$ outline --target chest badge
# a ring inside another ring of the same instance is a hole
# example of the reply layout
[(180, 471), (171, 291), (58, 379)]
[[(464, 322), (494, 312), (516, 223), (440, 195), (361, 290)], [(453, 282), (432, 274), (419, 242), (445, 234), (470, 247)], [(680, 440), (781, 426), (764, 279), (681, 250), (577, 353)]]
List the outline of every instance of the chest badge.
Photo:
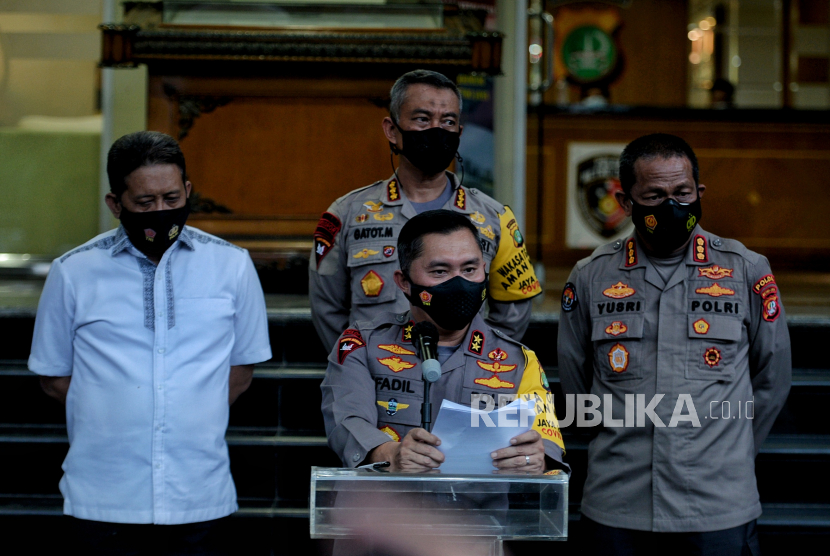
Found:
[(485, 363), (480, 361), (476, 361), (477, 365), (484, 370), (494, 374), (488, 378), (481, 378), (475, 379), (474, 383), (485, 386), (492, 389), (511, 388), (515, 387), (514, 383), (499, 379), (499, 373), (509, 372), (515, 370), (518, 365), (502, 365), (497, 361), (491, 363)]
[(368, 217), (368, 215), (364, 214), (359, 214), (355, 219), (356, 222), (359, 223), (364, 223), (367, 221)]
[(491, 240), (495, 240), (495, 233), (491, 225), (489, 225), (485, 228), (486, 227), (478, 227), (479, 232), (484, 236)]
[(374, 219), (378, 221), (388, 221), (394, 219), (394, 215), (393, 211), (388, 213), (375, 213), (373, 216)]
[(368, 297), (375, 297), (379, 296), (384, 286), (384, 282), (380, 276), (373, 270), (371, 270), (361, 279), (360, 283), (365, 295)]
[(605, 332), (613, 336), (617, 336), (628, 331), (628, 327), (624, 323), (620, 321), (613, 321), (607, 328), (606, 326)]
[(702, 318), (694, 322), (693, 327), (696, 334), (704, 335), (708, 333), (710, 326), (708, 322)]
[(485, 217), (479, 212), (477, 211), (470, 215), (471, 220), (479, 224), (481, 224), (485, 223)]
[(383, 253), (384, 257), (389, 258), (393, 256), (396, 248), (393, 246), (385, 246), (383, 249)]
[(502, 362), (508, 358), (508, 354), (500, 348), (496, 348), (488, 353), (488, 358), (494, 361)]
[(721, 351), (714, 347), (709, 347), (705, 352), (703, 357), (706, 364), (711, 368), (716, 366), (722, 361)]
[(377, 358), (378, 362), (390, 369), (392, 372), (397, 373), (415, 367), (415, 364), (404, 360), (399, 356), (393, 356), (385, 358)]
[(379, 212), (383, 210), (383, 203), (374, 201), (366, 201), (363, 205), (366, 210), (374, 213)]
[(402, 410), (411, 406), (408, 404), (400, 403), (394, 398), (390, 398), (388, 402), (381, 401), (377, 401), (377, 404), (387, 410), (386, 411), (387, 415), (392, 416), (396, 414), (398, 410)]
[(388, 435), (393, 441), (397, 442), (401, 442), (401, 436), (396, 430), (389, 426), (385, 426), (379, 429), (380, 431)]
[(608, 354), (611, 370), (616, 373), (621, 373), (627, 370), (629, 363), (629, 353), (625, 347), (621, 344), (617, 342), (611, 349)]
[(620, 281), (608, 288), (603, 291), (603, 295), (610, 298), (616, 299), (620, 299), (632, 296), (637, 292), (626, 284), (624, 284)]
[(736, 293), (734, 290), (720, 286), (717, 282), (711, 285), (711, 286), (700, 288), (695, 289), (695, 293), (708, 295), (712, 297), (728, 296), (732, 296)]
[(721, 267), (718, 265), (711, 265), (713, 266), (702, 268), (704, 267), (698, 268), (699, 277), (705, 277), (713, 280), (720, 279), (728, 277), (732, 277), (733, 269), (725, 268)]
[(416, 355), (415, 352), (398, 345), (394, 344), (388, 344), (384, 345), (378, 345), (377, 348), (399, 355)]
[(370, 249), (365, 248), (353, 255), (353, 258), (360, 259), (375, 255), (379, 253), (379, 251), (372, 250)]

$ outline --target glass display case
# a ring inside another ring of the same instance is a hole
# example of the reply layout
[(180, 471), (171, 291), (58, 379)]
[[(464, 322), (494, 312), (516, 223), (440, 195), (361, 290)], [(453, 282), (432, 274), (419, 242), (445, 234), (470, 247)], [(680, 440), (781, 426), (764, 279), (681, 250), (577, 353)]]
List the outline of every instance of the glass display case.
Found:
[(346, 539), (360, 537), (363, 530), (376, 527), (380, 521), (391, 536), (397, 531), (406, 531), (408, 535), (432, 537), (444, 542), (493, 543), (497, 555), (503, 540), (566, 540), (568, 532), (568, 496), (569, 476), (563, 472), (550, 475), (447, 475), (439, 473), (389, 473), (363, 469), (313, 468), (311, 475), (310, 527), (311, 538)]

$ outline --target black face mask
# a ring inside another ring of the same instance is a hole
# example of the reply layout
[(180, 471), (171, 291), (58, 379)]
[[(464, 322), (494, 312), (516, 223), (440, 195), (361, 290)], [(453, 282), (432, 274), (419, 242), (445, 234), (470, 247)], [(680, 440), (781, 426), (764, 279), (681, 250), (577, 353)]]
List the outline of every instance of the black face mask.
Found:
[(487, 277), (481, 282), (473, 282), (457, 276), (438, 285), (429, 287), (416, 284), (410, 278), (406, 277), (411, 285), (411, 292), (407, 297), (412, 304), (423, 309), (435, 322), (439, 326), (445, 330), (461, 330), (470, 323), (480, 308), (486, 296), (487, 286)]
[(132, 244), (140, 251), (149, 257), (160, 257), (178, 238), (190, 213), (190, 204), (189, 199), (183, 207), (162, 211), (132, 212), (122, 207), (120, 215), (120, 220)]
[(460, 133), (452, 132), (440, 127), (435, 127), (424, 130), (404, 130), (395, 122), (403, 140), (403, 149), (399, 150), (392, 144), (393, 152), (402, 154), (417, 168), (427, 176), (433, 176), (445, 170), (450, 164), (458, 149), (460, 141)]
[(641, 205), (632, 200), (632, 220), (638, 232), (658, 254), (668, 254), (680, 248), (688, 239), (701, 217), (701, 206), (699, 194), (696, 201), (684, 204), (672, 199), (667, 199), (657, 206), (647, 206)]

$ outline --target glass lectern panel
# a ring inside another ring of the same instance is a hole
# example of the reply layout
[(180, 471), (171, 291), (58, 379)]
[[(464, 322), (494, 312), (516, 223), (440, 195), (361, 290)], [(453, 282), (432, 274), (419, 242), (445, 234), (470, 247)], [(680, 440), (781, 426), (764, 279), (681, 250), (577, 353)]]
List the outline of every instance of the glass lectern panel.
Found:
[(310, 524), (312, 538), (353, 538), (354, 531), (377, 523), (378, 516), (382, 516), (384, 527), (405, 527), (407, 531), (442, 537), (487, 537), (500, 540), (565, 540), (568, 532), (568, 475), (563, 472), (555, 475), (461, 475), (390, 473), (359, 469), (319, 468), (313, 466), (311, 477)]

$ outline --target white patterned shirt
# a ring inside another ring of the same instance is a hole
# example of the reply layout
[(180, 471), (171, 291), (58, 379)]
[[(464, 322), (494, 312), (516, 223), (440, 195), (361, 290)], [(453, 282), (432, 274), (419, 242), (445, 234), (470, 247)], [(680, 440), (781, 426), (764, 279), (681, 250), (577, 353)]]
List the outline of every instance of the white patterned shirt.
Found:
[(174, 524), (197, 522), (225, 517), (238, 509), (225, 436), (229, 415), (229, 375), (231, 366), (254, 364), (271, 358), (263, 292), (251, 260), (245, 250), (191, 227), (185, 227), (178, 240), (165, 252), (157, 267), (131, 244), (122, 226), (95, 238), (55, 260), (45, 284), (37, 312), (29, 369), (42, 376), (72, 376), (66, 402), (67, 427), (70, 445), (59, 486), (64, 498), (64, 513), (79, 518), (104, 522)]

